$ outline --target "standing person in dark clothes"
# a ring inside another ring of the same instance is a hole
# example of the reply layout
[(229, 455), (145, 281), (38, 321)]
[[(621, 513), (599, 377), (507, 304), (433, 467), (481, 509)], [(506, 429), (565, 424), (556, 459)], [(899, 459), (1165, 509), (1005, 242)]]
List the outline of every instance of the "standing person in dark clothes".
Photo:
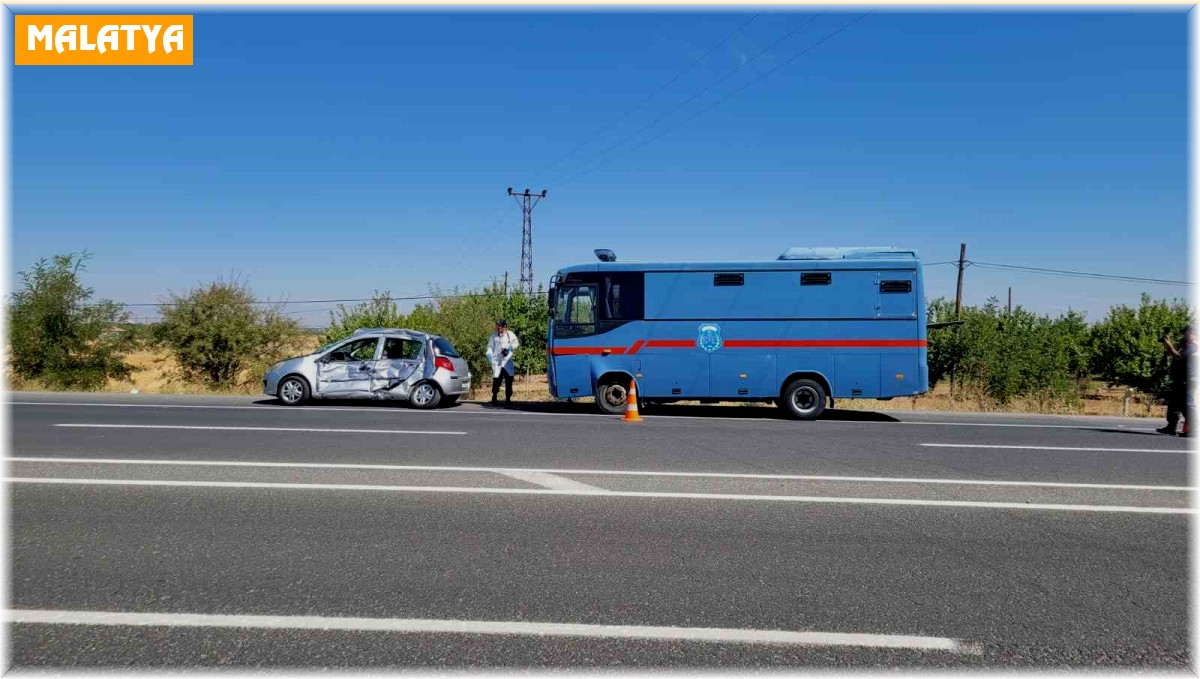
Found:
[(1164, 336), (1162, 340), (1171, 359), (1170, 384), (1167, 402), (1167, 425), (1157, 430), (1161, 434), (1176, 435), (1181, 412), (1185, 420), (1185, 427), (1189, 429), (1194, 417), (1194, 411), (1190, 373), (1190, 358), (1196, 347), (1196, 336), (1190, 325), (1185, 328), (1181, 345), (1178, 349), (1173, 345), (1169, 336)]

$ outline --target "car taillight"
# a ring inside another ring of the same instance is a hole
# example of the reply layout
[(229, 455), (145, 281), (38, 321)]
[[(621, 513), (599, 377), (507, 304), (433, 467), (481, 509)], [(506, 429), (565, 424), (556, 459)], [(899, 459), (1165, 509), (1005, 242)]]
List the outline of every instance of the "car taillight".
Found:
[(438, 356), (435, 360), (435, 364), (436, 368), (444, 369), (450, 372), (454, 372), (454, 366), (452, 362), (449, 358)]

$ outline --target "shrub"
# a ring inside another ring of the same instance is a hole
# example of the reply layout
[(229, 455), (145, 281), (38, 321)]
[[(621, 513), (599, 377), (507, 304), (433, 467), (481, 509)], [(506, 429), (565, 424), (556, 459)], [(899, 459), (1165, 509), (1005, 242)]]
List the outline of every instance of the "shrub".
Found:
[(16, 377), (38, 381), (53, 389), (98, 389), (110, 378), (124, 378), (132, 371), (121, 355), (132, 345), (131, 336), (120, 327), (129, 320), (121, 304), (106, 299), (91, 303), (94, 289), (82, 286), (80, 276), (90, 255), (84, 253), (55, 256), (52, 261), (40, 260), (28, 271), (21, 271), (22, 287), (12, 295), (9, 309), (11, 360), (12, 369)]
[(1092, 329), (1092, 344), (1095, 355), (1095, 373), (1113, 385), (1119, 384), (1129, 386), (1148, 394), (1161, 395), (1167, 390), (1169, 379), (1169, 361), (1161, 340), (1164, 335), (1171, 335), (1178, 348), (1181, 330), (1190, 322), (1190, 313), (1185, 301), (1152, 300), (1149, 295), (1143, 294), (1139, 307), (1135, 309), (1122, 305), (1112, 307), (1105, 319)]
[[(218, 281), (189, 291), (181, 297), (171, 294), (169, 300), (160, 306), (161, 321), (155, 325), (154, 333), (156, 341), (168, 349), (179, 363), (185, 379), (217, 388), (237, 387), (243, 371), (260, 372), (292, 350), (300, 338), (300, 330), (296, 321), (283, 315), (277, 307), (260, 307), (249, 287), (235, 280), (231, 282)], [(259, 378), (256, 374), (246, 380)]]

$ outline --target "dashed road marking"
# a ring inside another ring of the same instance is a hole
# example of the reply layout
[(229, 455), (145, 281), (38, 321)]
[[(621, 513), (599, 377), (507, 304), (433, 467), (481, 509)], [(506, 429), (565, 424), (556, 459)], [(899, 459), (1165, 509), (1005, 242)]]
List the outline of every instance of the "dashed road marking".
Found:
[(920, 445), (926, 447), (947, 448), (988, 449), (1013, 450), (1060, 451), (1081, 452), (1118, 452), (1141, 453), (1188, 454), (1193, 452), (1189, 450), (1175, 450), (1156, 448), (1123, 448), (1089, 447), (1045, 446), (1033, 445), (999, 445), (977, 444), (941, 443), (921, 443)]
[(241, 431), (294, 432), (317, 433), (391, 434), (420, 435), (467, 435), (464, 431), (399, 430), (323, 428), (289, 428), (281, 427), (170, 425), (114, 424), (88, 423), (61, 423), (52, 426), (68, 428), (99, 428), (167, 430), (196, 430)]

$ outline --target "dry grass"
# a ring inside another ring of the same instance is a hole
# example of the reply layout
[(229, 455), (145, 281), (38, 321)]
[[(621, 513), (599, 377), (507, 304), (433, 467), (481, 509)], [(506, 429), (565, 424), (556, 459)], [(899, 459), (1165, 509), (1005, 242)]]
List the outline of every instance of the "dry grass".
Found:
[[(109, 392), (133, 392), (155, 394), (254, 394), (261, 393), (261, 375), (266, 366), (246, 371), (240, 377), (241, 386), (225, 389), (213, 389), (184, 380), (179, 365), (169, 353), (160, 349), (148, 349), (134, 352), (126, 356), (126, 360), (134, 369), (129, 378), (124, 380), (109, 379), (102, 391)], [(293, 355), (300, 355), (316, 349), (318, 345), (318, 336), (306, 335), (300, 339), (293, 349)]]
[[(928, 394), (911, 398), (896, 398), (890, 401), (864, 400), (838, 400), (838, 409), (882, 411), (918, 410), (960, 412), (999, 412), (1121, 416), (1162, 418), (1166, 409), (1143, 395), (1132, 395), (1126, 414), (1123, 410), (1124, 389), (1110, 388), (1101, 383), (1092, 383), (1082, 399), (1074, 403), (1060, 402), (1042, 403), (1032, 400), (1021, 400), (1005, 405), (998, 404), (976, 394), (959, 394), (952, 398), (947, 385), (942, 384)], [(160, 350), (142, 350), (128, 355), (127, 360), (135, 369), (127, 380), (109, 380), (102, 391), (128, 393), (132, 391), (149, 394), (258, 394), (261, 388), (258, 374), (245, 374), (243, 386), (222, 390), (215, 390), (182, 380), (178, 365), (170, 355)], [(545, 375), (517, 377), (514, 383), (514, 401), (550, 401)], [(473, 399), (490, 399), (490, 380), (486, 380), (469, 395)], [(297, 354), (316, 348), (317, 338), (313, 336), (304, 338), (302, 346), (297, 347)], [(37, 389), (36, 385), (14, 383), (9, 386), (15, 389)], [(769, 404), (745, 404), (749, 407), (764, 406)]]

